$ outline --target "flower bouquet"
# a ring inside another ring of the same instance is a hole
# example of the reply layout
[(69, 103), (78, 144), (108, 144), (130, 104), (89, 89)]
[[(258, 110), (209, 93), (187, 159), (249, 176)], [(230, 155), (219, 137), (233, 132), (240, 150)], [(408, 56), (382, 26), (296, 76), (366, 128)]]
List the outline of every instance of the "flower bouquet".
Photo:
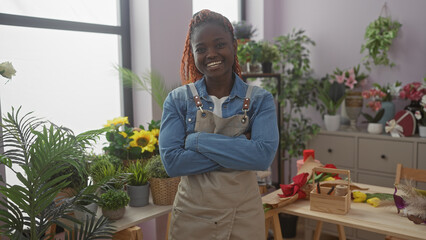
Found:
[(426, 78), (424, 78), (424, 82), (423, 83), (419, 82), (415, 82), (411, 83), (405, 85), (399, 93), (399, 97), (402, 99), (408, 99), (412, 101), (419, 101), (425, 94), (426, 96)]
[(362, 96), (365, 99), (369, 99), (373, 100), (371, 101), (366, 104), (367, 108), (371, 108), (376, 114), (373, 116), (366, 113), (361, 113), (368, 122), (368, 132), (372, 133), (379, 134), (383, 131), (383, 126), (379, 121), (383, 116), (385, 111), (386, 110), (382, 108), (382, 104), (381, 99), (385, 98), (387, 94), (378, 89), (374, 88), (369, 90), (363, 91)]
[(367, 79), (368, 75), (365, 74), (360, 72), (360, 65), (358, 64), (357, 66), (344, 71), (343, 71), (338, 68), (334, 71), (334, 77), (337, 82), (341, 84), (344, 84), (347, 88), (351, 90), (358, 87), (363, 87), (367, 83)]
[(109, 143), (104, 149), (106, 153), (117, 157), (124, 160), (147, 159), (151, 157), (158, 152), (159, 121), (152, 121), (149, 125), (149, 129), (145, 130), (143, 126), (136, 128), (129, 127), (128, 117), (119, 117), (108, 121), (105, 127), (110, 127), (110, 131), (106, 132), (106, 138)]

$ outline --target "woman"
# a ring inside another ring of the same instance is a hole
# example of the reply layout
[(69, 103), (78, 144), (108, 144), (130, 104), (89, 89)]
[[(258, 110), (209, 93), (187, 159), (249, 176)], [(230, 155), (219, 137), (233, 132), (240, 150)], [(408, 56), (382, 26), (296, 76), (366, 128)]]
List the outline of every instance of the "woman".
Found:
[(181, 75), (183, 84), (187, 84), (176, 89), (169, 94), (164, 104), (162, 122), (160, 133), (160, 154), (167, 172), (171, 176), (182, 176), (173, 207), (169, 239), (187, 240), (192, 239), (264, 239), (265, 234), (263, 209), (257, 183), (255, 171), (267, 169), (273, 160), (277, 149), (279, 139), (275, 106), (272, 94), (260, 88), (249, 86), (240, 79), (241, 72), (236, 54), (237, 43), (234, 37), (232, 24), (223, 15), (207, 10), (202, 10), (194, 15), (190, 23), (182, 60)]

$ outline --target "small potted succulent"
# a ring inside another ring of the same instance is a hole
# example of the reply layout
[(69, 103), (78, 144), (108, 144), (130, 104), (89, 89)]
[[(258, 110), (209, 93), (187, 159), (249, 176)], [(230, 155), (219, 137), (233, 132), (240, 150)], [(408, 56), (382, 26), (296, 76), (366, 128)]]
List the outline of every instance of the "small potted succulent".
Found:
[(99, 203), (102, 209), (103, 216), (107, 218), (112, 220), (116, 220), (120, 219), (124, 216), (125, 212), (125, 208), (128, 204), (130, 200), (129, 196), (128, 195), (125, 191), (111, 188), (100, 196), (100, 203)]
[(178, 186), (180, 182), (180, 177), (176, 177), (170, 178), (165, 170), (163, 163), (162, 163), (160, 155), (156, 155), (150, 159), (147, 164), (146, 167), (149, 177), (150, 186), (153, 200), (153, 203), (157, 205), (172, 205), (177, 191)]
[(130, 163), (129, 168), (126, 168), (126, 172), (129, 174), (127, 180), (127, 192), (130, 198), (129, 206), (134, 207), (140, 207), (145, 206), (149, 204), (149, 191), (148, 174), (146, 169), (145, 164), (140, 161)]

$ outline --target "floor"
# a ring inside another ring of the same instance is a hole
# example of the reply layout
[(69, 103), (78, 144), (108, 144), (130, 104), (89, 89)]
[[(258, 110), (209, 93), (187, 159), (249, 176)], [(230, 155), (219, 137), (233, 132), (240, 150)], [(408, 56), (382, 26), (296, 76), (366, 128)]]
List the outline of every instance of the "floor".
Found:
[[(294, 240), (304, 240), (305, 235), (304, 232), (304, 225), (305, 219), (299, 217), (298, 222), (296, 236), (293, 238), (282, 238), (285, 240), (289, 239)], [(324, 234), (321, 234), (320, 240), (338, 240), (338, 237), (329, 235), (322, 233)], [(273, 240), (272, 236), (270, 239), (271, 240)]]

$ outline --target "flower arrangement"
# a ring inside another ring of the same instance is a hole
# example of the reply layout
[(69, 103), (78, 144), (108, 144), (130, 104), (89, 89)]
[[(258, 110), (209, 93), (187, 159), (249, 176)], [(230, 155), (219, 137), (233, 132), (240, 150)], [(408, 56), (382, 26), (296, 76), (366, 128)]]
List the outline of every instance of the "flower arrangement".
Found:
[(369, 123), (377, 123), (383, 116), (385, 111), (382, 107), (381, 100), (387, 96), (387, 94), (382, 91), (381, 90), (376, 88), (373, 88), (362, 92), (362, 95), (364, 99), (369, 99), (373, 100), (369, 102), (366, 104), (367, 108), (371, 108), (374, 112), (378, 112), (377, 113), (374, 117), (366, 113), (362, 113), (362, 115), (366, 118)]
[(318, 97), (323, 103), (325, 107), (327, 110), (327, 114), (332, 115), (336, 115), (337, 110), (345, 98), (345, 86), (343, 82), (339, 83), (337, 81), (335, 78), (331, 78), (327, 75), (326, 77), (322, 79), (320, 86)]
[(423, 83), (419, 82), (415, 82), (411, 83), (405, 85), (399, 93), (399, 97), (402, 99), (408, 99), (412, 101), (419, 101), (425, 94), (426, 96), (426, 78), (423, 78), (424, 82)]
[(363, 87), (366, 84), (368, 75), (365, 74), (360, 72), (360, 65), (358, 64), (357, 66), (349, 69), (345, 71), (343, 71), (338, 68), (334, 71), (334, 78), (336, 82), (340, 84), (344, 84), (347, 88), (352, 90), (353, 89), (359, 86)]
[(11, 62), (2, 62), (4, 63), (0, 63), (0, 75), (10, 80), (11, 78), (12, 80), (12, 76), (15, 76), (16, 71), (13, 66)]
[(420, 104), (422, 108), (421, 109), (416, 111), (415, 113), (415, 117), (418, 121), (419, 119), (419, 124), (422, 126), (426, 126), (426, 95), (423, 95), (422, 100), (421, 98)]
[(387, 84), (383, 86), (380, 85), (376, 83), (373, 83), (373, 86), (377, 89), (384, 93), (386, 94), (381, 98), (381, 102), (392, 101), (393, 97), (399, 96), (397, 95), (399, 94), (401, 87), (401, 82), (398, 81), (392, 84)]
[(152, 121), (149, 125), (149, 130), (145, 130), (142, 125), (138, 128), (132, 128), (128, 126), (129, 122), (127, 117), (120, 117), (107, 121), (105, 127), (109, 127), (112, 129), (106, 133), (106, 138), (110, 144), (103, 148), (106, 152), (106, 153), (117, 157), (124, 160), (131, 159), (147, 159), (158, 152), (159, 121)]

